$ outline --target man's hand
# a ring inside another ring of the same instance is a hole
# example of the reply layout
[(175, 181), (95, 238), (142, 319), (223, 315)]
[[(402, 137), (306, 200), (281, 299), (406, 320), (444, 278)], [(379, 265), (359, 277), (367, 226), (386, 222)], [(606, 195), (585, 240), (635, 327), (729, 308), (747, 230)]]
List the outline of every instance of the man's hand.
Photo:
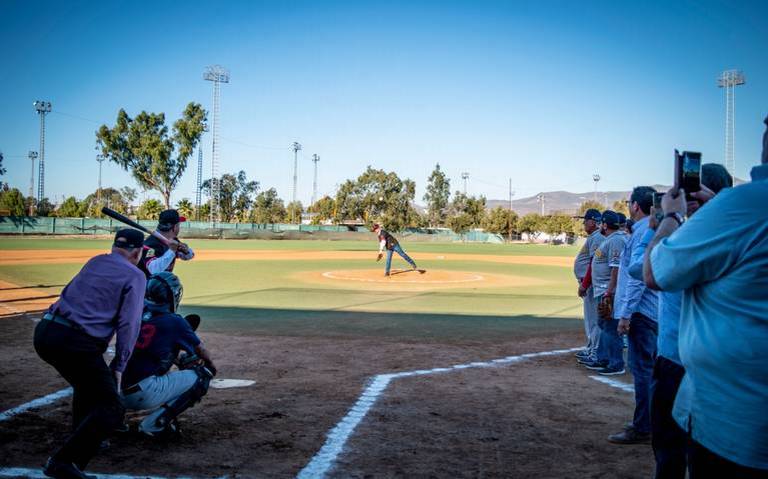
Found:
[(598, 305), (598, 313), (599, 317), (608, 320), (612, 319), (613, 311), (613, 294), (606, 293), (603, 297)]
[(376, 261), (378, 262), (379, 261), (383, 258), (383, 253), (378, 253)]
[(630, 320), (628, 319), (620, 319), (620, 320), (617, 327), (617, 333), (620, 335), (624, 334), (628, 334), (630, 329)]
[(189, 248), (187, 244), (179, 241), (177, 251), (185, 255), (189, 254)]
[(116, 383), (116, 387), (118, 395), (121, 394), (121, 386), (122, 374), (121, 372), (113, 371), (113, 376), (115, 380)]
[(650, 211), (649, 218), (649, 228), (653, 230), (656, 230), (658, 226), (658, 222), (655, 215), (656, 213), (656, 209), (652, 206)]
[(709, 188), (702, 184), (701, 186), (701, 190), (690, 194), (691, 196), (696, 199), (700, 206), (704, 206), (703, 205), (710, 200), (715, 197), (716, 194)]
[(687, 214), (687, 205), (684, 189), (675, 190), (673, 187), (662, 198), (662, 209), (666, 214), (677, 213), (683, 216)]
[(586, 289), (582, 286), (580, 285), (578, 289), (578, 295), (580, 298), (584, 298), (586, 295)]
[(169, 249), (171, 249), (174, 253), (178, 252), (181, 244), (179, 241), (175, 240), (171, 240), (169, 243)]

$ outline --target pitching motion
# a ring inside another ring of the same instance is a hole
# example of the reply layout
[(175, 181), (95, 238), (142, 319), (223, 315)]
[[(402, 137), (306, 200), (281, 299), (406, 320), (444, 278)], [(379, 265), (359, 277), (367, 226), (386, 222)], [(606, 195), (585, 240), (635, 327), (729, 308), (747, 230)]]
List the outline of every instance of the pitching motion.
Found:
[(385, 276), (389, 277), (390, 275), (392, 257), (394, 252), (395, 252), (411, 265), (412, 270), (424, 274), (426, 270), (418, 268), (416, 264), (406, 253), (399, 244), (396, 238), (388, 232), (382, 228), (381, 224), (373, 224), (373, 231), (377, 234), (379, 243), (379, 250), (377, 258), (377, 262), (381, 260), (384, 254), (384, 250), (386, 250)]

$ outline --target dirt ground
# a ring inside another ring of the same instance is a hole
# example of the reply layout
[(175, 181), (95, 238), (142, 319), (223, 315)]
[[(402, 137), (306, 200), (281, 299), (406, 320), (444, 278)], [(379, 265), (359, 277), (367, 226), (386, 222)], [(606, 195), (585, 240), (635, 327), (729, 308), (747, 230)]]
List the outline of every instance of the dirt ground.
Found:
[[(394, 380), (353, 433), (330, 476), (335, 477), (607, 477), (638, 478), (651, 476), (653, 459), (649, 446), (613, 446), (604, 439), (632, 416), (632, 395), (591, 380), (587, 371), (577, 367), (571, 355), (544, 357), (488, 369), (473, 369)], [(202, 403), (182, 415), (183, 435), (172, 443), (146, 439), (134, 433), (115, 436), (111, 448), (96, 458), (88, 469), (93, 472), (205, 477), (293, 477), (324, 444), (326, 433), (344, 416), (374, 374), (446, 366), (524, 353), (574, 347), (582, 341), (577, 333), (523, 336), (512, 342), (418, 342), (384, 341), (379, 338), (334, 339), (329, 338), (267, 337), (202, 333), (203, 339), (213, 352), (221, 378), (256, 380), (255, 386), (237, 389), (212, 389)], [(0, 412), (67, 386), (52, 369), (36, 357), (30, 342), (35, 322), (23, 315), (0, 319)], [(0, 422), (0, 465), (19, 467), (39, 467), (69, 429), (69, 398)]]

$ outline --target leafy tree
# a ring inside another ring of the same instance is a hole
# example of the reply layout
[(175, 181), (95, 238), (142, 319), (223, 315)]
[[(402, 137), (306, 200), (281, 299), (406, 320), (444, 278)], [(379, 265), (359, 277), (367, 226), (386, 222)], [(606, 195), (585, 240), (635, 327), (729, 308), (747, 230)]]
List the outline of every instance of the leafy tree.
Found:
[(629, 209), (625, 201), (623, 200), (618, 200), (613, 203), (611, 209), (614, 211), (618, 213), (622, 213), (627, 216), (628, 219), (629, 217)]
[(602, 212), (604, 210), (604, 206), (599, 202), (592, 200), (586, 200), (579, 207), (577, 216), (583, 216), (588, 209), (595, 209)]
[(188, 160), (199, 141), (205, 127), (206, 113), (200, 104), (192, 102), (186, 106), (181, 118), (174, 123), (171, 137), (165, 124), (165, 113), (149, 113), (142, 111), (132, 120), (122, 108), (118, 113), (116, 124), (112, 129), (103, 124), (96, 133), (97, 143), (103, 155), (131, 173), (141, 187), (159, 192), (163, 197), (166, 209), (170, 207), (170, 195), (177, 185), (188, 164)]
[[(259, 189), (259, 183), (255, 181), (248, 181), (245, 172), (241, 170), (236, 176), (231, 174), (224, 174), (217, 181), (219, 184), (219, 208), (221, 216), (224, 221), (232, 221), (237, 219), (245, 221), (248, 216), (249, 211), (253, 203), (253, 197)], [(202, 183), (202, 191), (209, 196), (212, 194), (212, 187), (215, 183), (210, 178)]]
[(197, 220), (203, 221), (207, 221), (210, 217), (210, 212), (211, 208), (209, 203), (202, 203), (200, 206), (199, 211), (195, 211), (196, 216), (195, 217), (199, 219)]
[(525, 215), (518, 220), (518, 229), (520, 233), (525, 233), (535, 238), (543, 231), (545, 219), (539, 213), (532, 213)]
[(450, 229), (456, 233), (462, 235), (467, 232), (473, 225), (471, 216), (465, 213), (459, 213), (461, 214), (452, 215), (448, 217), (447, 224)]
[(101, 213), (101, 209), (104, 205), (120, 213), (127, 213), (128, 204), (123, 197), (121, 191), (110, 187), (101, 189), (101, 199), (99, 202), (99, 194), (98, 190), (88, 195), (80, 204), (80, 215), (90, 217), (101, 217), (105, 216)]
[(516, 233), (518, 219), (518, 215), (513, 211), (503, 207), (499, 206), (489, 211), (484, 220), (483, 228), (492, 233), (500, 234), (507, 238), (510, 234), (510, 231)]
[(122, 188), (121, 187), (120, 192), (124, 200), (130, 205), (135, 201), (138, 196), (137, 189), (126, 186)]
[(543, 218), (542, 227), (543, 231), (549, 235), (552, 242), (553, 237), (565, 233), (572, 233), (573, 227), (573, 222), (571, 217), (563, 214), (554, 214)]
[(460, 220), (458, 224), (462, 224), (468, 220), (470, 228), (478, 228), (483, 224), (485, 217), (486, 198), (482, 196), (478, 198), (474, 196), (470, 197), (460, 192), (456, 191), (454, 194), (454, 198), (451, 204), (450, 213), (451, 217), (465, 215), (469, 218)]
[(193, 215), (194, 211), (194, 206), (189, 199), (183, 198), (177, 202), (176, 208), (181, 216), (191, 219)]
[(301, 202), (299, 200), (294, 202), (289, 202), (286, 208), (286, 215), (284, 221), (288, 223), (301, 223), (301, 216), (304, 210)]
[(25, 216), (25, 200), (23, 195), (16, 187), (8, 190), (4, 190), (0, 195), (0, 209), (7, 210), (10, 216)]
[(4, 175), (6, 173), (6, 169), (3, 166), (3, 162), (4, 156), (1, 150), (0, 152), (0, 176)]
[(449, 205), (450, 189), (450, 181), (442, 171), (438, 162), (428, 180), (427, 190), (423, 198), (427, 203), (427, 214), (430, 226), (440, 226), (444, 225), (447, 217), (447, 209)]
[(308, 208), (308, 211), (312, 213), (316, 213), (312, 220), (312, 224), (319, 224), (323, 222), (334, 218), (335, 214), (336, 206), (335, 200), (327, 195), (318, 200)]
[(60, 217), (79, 217), (80, 205), (78, 201), (74, 196), (69, 196), (71, 197), (66, 198), (56, 211), (56, 215)]
[(55, 207), (48, 198), (43, 198), (36, 206), (35, 214), (38, 216), (43, 217), (51, 216), (54, 211)]
[(373, 222), (379, 222), (392, 231), (398, 231), (418, 223), (418, 214), (412, 204), (415, 194), (415, 183), (409, 179), (401, 180), (394, 171), (388, 173), (383, 170), (378, 170), (369, 166), (356, 180), (347, 180), (339, 189), (336, 196), (336, 222), (347, 220), (362, 220), (370, 226)]
[(151, 219), (155, 220), (158, 219), (159, 215), (164, 209), (162, 204), (158, 200), (154, 199), (146, 199), (140, 206), (138, 210), (137, 215), (139, 219)]
[(269, 224), (280, 223), (286, 217), (286, 210), (282, 199), (279, 198), (275, 189), (271, 188), (256, 195), (253, 207), (251, 211), (251, 221), (255, 223)]

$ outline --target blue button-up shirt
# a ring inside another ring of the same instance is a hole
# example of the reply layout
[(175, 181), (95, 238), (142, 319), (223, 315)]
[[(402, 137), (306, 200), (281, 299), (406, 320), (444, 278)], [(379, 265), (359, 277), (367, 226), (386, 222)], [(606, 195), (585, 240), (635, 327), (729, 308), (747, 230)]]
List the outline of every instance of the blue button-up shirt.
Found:
[(644, 217), (635, 223), (632, 234), (626, 244), (619, 271), (619, 287), (617, 287), (616, 299), (614, 311), (614, 319), (630, 319), (634, 313), (640, 313), (652, 320), (656, 321), (658, 316), (658, 296), (657, 292), (647, 288), (644, 282), (630, 276), (630, 265), (633, 255), (639, 247), (641, 239), (645, 236), (648, 229), (649, 217)]
[(686, 370), (674, 406), (673, 415), (678, 424), (690, 433), (695, 440), (711, 451), (735, 463), (754, 468), (768, 469), (768, 314), (768, 181), (768, 164), (752, 169), (753, 182), (723, 191), (705, 205), (675, 233), (658, 244), (651, 253), (651, 263), (656, 283), (664, 290), (683, 291), (679, 340), (680, 357)]

